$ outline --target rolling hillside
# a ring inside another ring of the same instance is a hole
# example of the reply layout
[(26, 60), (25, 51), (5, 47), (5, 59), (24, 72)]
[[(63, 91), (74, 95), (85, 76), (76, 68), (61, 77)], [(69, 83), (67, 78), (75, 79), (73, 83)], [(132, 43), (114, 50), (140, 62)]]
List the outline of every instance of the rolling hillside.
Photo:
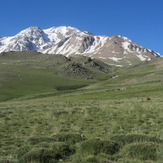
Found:
[(54, 93), (60, 90), (69, 89), (75, 89), (89, 85), (98, 81), (110, 78), (113, 76), (112, 72), (114, 68), (100, 61), (93, 59), (87, 57), (81, 56), (74, 58), (67, 58), (61, 55), (46, 55), (33, 51), (31, 52), (14, 52), (4, 53), (0, 54), (0, 89), (1, 87), (0, 101), (25, 95), (45, 93), (50, 93), (48, 92)]
[(25, 52), (21, 53), (13, 52), (11, 53), (2, 53), (0, 57), (0, 101), (0, 147), (0, 161), (11, 163), (51, 163), (49, 162), (82, 163), (99, 162), (126, 163), (130, 162), (141, 163), (148, 162), (153, 163), (157, 162), (159, 163), (163, 162), (162, 152), (163, 138), (162, 122), (163, 114), (163, 58), (157, 58), (150, 62), (144, 62), (143, 64), (127, 68), (119, 68), (111, 67), (100, 61), (85, 57), (67, 58), (63, 56), (57, 55), (56, 56), (39, 54), (35, 52)]

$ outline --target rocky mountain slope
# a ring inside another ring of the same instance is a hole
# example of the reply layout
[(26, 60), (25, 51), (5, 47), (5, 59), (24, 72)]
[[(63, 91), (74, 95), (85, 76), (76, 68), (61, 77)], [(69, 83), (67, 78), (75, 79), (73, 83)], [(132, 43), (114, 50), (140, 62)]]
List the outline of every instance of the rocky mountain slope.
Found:
[[(53, 71), (54, 76), (56, 76), (59, 78), (70, 78), (87, 79), (100, 80), (108, 78), (114, 77), (114, 72), (113, 74), (114, 69), (113, 67), (99, 60), (95, 59), (91, 59), (90, 57), (82, 56), (74, 57), (70, 57), (68, 58), (62, 55), (53, 55), (47, 54), (45, 55), (36, 51), (26, 51), (22, 52), (11, 52), (1, 53), (0, 56), (0, 64), (1, 64), (0, 68), (9, 67), (13, 67), (9, 70), (13, 69), (12, 70), (16, 67), (18, 67), (25, 70), (29, 68), (34, 70), (35, 69), (43, 69), (48, 71)], [(2, 78), (3, 80), (3, 76), (0, 76)], [(0, 85), (1, 83), (1, 78), (0, 80)]]
[(94, 58), (98, 58), (110, 63), (110, 64), (114, 64), (117, 66), (128, 65), (132, 65), (138, 63), (142, 61), (149, 61), (153, 58), (161, 56), (160, 54), (153, 51), (149, 49), (143, 47), (133, 42), (129, 39), (125, 37), (118, 35), (114, 35), (110, 37), (106, 36), (100, 36), (92, 34), (86, 31), (81, 31), (76, 28), (63, 26), (59, 27), (54, 27), (47, 29), (42, 29), (38, 27), (32, 26), (22, 31), (16, 35), (11, 37), (0, 37), (0, 53), (4, 52), (13, 51), (25, 51), (36, 50), (42, 53), (55, 54), (61, 54), (67, 57), (72, 56), (81, 55), (88, 56)]

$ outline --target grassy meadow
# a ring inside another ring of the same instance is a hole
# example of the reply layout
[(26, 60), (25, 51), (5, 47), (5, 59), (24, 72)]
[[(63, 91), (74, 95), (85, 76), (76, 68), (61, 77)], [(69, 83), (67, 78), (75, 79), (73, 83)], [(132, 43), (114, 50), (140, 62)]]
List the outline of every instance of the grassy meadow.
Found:
[[(5, 163), (55, 163), (59, 162), (68, 163), (112, 163), (116, 162), (125, 163), (162, 163), (163, 161), (163, 59), (157, 59), (152, 62), (129, 68), (115, 68), (109, 67), (110, 71), (101, 62), (91, 62), (92, 65), (86, 64), (86, 67), (80, 66), (79, 62), (77, 58), (72, 61), (73, 65), (68, 63), (66, 58), (59, 57), (55, 59), (51, 55), (47, 56), (33, 55), (34, 51), (32, 54), (26, 54), (22, 55), (18, 54), (5, 54), (5, 56), (0, 56), (0, 135), (0, 162)], [(74, 72), (73, 66), (79, 68), (77, 72)], [(64, 69), (65, 64), (69, 66)], [(96, 63), (98, 66), (92, 67)], [(80, 63), (83, 62), (80, 57)]]

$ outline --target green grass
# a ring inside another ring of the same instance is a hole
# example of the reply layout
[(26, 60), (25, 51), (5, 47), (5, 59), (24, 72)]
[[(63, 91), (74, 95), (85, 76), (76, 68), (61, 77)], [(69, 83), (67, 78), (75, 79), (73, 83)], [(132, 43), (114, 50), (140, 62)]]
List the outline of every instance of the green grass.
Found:
[[(35, 68), (24, 66), (14, 65), (5, 67), (2, 63), (0, 74), (2, 78), (0, 80), (1, 85), (0, 120), (0, 161), (7, 161), (17, 163), (47, 163), (54, 162), (81, 163), (118, 162), (127, 163), (131, 162), (139, 163), (148, 162), (152, 163), (156, 162), (160, 163), (163, 162), (163, 151), (162, 147), (163, 143), (163, 99), (163, 95), (162, 60), (156, 60), (156, 61), (128, 69), (118, 69), (115, 73), (118, 77), (102, 81), (98, 78), (92, 79), (82, 79), (77, 76), (73, 77), (61, 75), (57, 76), (58, 69), (54, 68), (46, 69), (45, 66), (49, 63), (53, 64), (50, 59), (46, 64), (40, 58), (38, 65), (42, 65), (44, 63), (44, 67), (40, 68)], [(1, 63), (8, 62), (12, 62), (17, 59), (11, 55), (0, 60)], [(20, 70), (22, 74), (22, 81), (16, 75)], [(31, 56), (36, 62), (35, 57)], [(20, 59), (20, 55), (16, 56)]]
[[(20, 53), (16, 52), (7, 53), (1, 54), (0, 59), (0, 86), (1, 92), (0, 97), (0, 101), (3, 101), (11, 99), (20, 97), (25, 95), (29, 95), (45, 93), (50, 93), (48, 92), (54, 93), (58, 91), (64, 90), (68, 90), (77, 89), (89, 85), (98, 81), (103, 80), (109, 78), (109, 66), (103, 65), (98, 64), (103, 67), (99, 70), (97, 66), (92, 67), (91, 63), (95, 63), (95, 61), (90, 61), (92, 62), (86, 64), (82, 68), (82, 63), (80, 58), (76, 58), (74, 63), (74, 59), (68, 59), (63, 56), (59, 55), (45, 55), (34, 52), (22, 52)], [(83, 62), (88, 60), (88, 58), (82, 57)], [(73, 67), (73, 63), (76, 67)]]

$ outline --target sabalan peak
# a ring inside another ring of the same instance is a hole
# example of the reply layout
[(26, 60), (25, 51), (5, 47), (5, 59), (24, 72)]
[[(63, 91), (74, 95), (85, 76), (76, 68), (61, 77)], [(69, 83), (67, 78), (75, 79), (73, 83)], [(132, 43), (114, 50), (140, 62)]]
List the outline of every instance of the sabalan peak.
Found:
[(100, 59), (104, 60), (104, 61), (117, 66), (128, 65), (133, 65), (143, 61), (149, 61), (156, 57), (160, 57), (160, 54), (155, 52), (154, 51), (139, 45), (135, 43), (128, 38), (120, 35), (106, 36), (95, 35), (87, 31), (81, 31), (74, 27), (66, 26), (54, 27), (46, 29), (42, 29), (36, 26), (33, 26), (21, 31), (16, 35), (11, 37), (0, 37), (0, 53), (4, 52), (15, 51), (25, 51), (36, 50), (42, 53), (55, 54), (61, 54), (67, 57), (71, 56), (82, 55)]

